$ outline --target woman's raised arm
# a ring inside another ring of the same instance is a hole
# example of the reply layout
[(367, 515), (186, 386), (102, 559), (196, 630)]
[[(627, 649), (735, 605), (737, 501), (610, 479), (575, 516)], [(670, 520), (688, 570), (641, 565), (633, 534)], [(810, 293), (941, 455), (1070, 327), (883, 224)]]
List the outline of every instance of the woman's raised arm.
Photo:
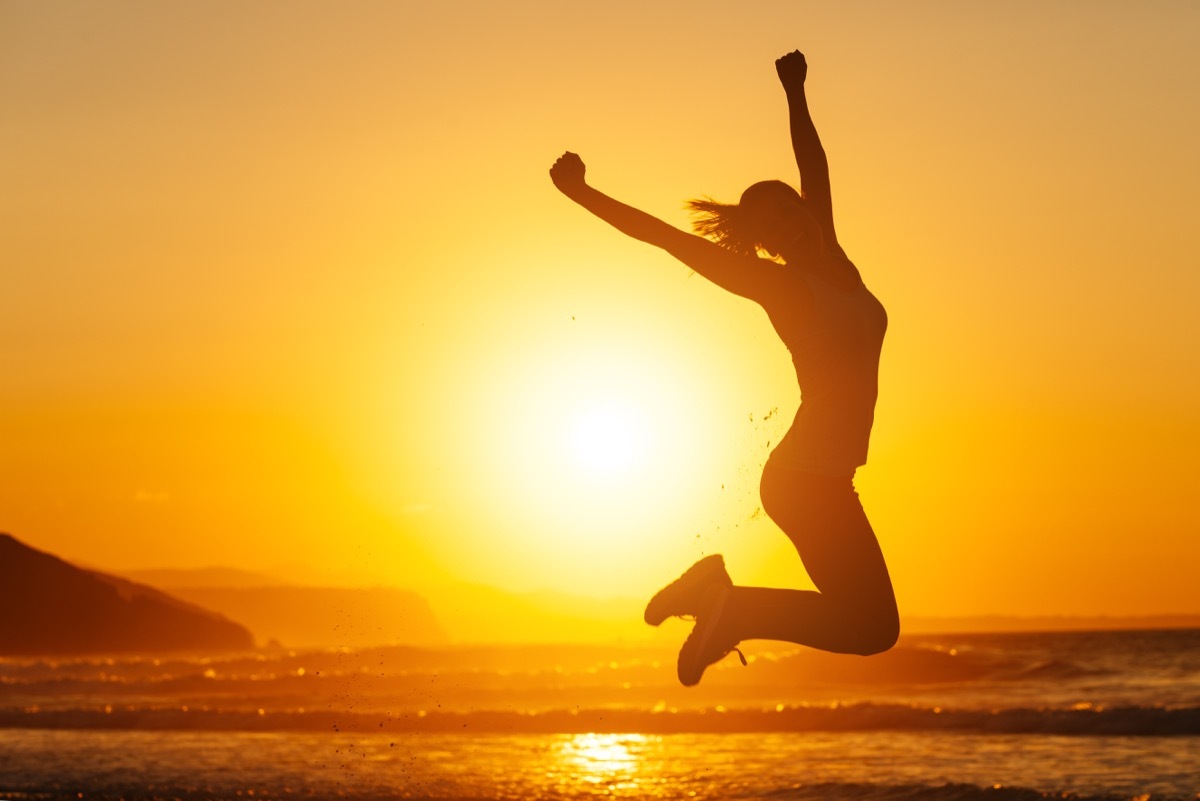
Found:
[(829, 171), (827, 158), (808, 108), (805, 87), (807, 64), (804, 55), (797, 49), (776, 60), (776, 69), (788, 100), (790, 130), (793, 148), (801, 178), (801, 186), (810, 209), (822, 228), (828, 247), (839, 248), (833, 218)]
[(725, 289), (747, 298), (761, 301), (775, 263), (764, 259), (736, 254), (703, 237), (688, 233), (640, 210), (620, 202), (589, 186), (585, 180), (585, 165), (577, 154), (566, 152), (556, 161), (549, 172), (556, 187), (568, 197), (595, 215), (627, 235), (665, 250), (701, 275)]

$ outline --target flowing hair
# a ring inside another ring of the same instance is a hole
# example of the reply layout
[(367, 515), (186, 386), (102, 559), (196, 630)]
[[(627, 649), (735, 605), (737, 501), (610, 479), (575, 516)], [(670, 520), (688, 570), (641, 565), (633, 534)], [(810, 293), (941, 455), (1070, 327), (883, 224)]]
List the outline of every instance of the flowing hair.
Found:
[(729, 204), (723, 203), (707, 198), (687, 200), (686, 207), (693, 216), (692, 226), (695, 233), (710, 239), (725, 248), (741, 255), (755, 255), (759, 249), (756, 238), (752, 233), (745, 209), (739, 204)]
[(710, 239), (729, 250), (742, 255), (756, 255), (761, 248), (753, 221), (752, 206), (769, 195), (783, 193), (804, 203), (804, 195), (782, 181), (769, 180), (759, 182), (751, 186), (742, 194), (739, 203), (733, 204), (722, 203), (709, 197), (689, 200), (685, 205), (693, 217), (692, 226), (695, 233)]

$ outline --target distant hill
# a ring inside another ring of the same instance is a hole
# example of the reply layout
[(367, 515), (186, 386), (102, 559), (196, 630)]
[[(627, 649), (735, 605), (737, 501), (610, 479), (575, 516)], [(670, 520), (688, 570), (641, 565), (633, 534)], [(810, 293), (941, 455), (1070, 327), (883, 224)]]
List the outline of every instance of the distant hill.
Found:
[(358, 647), (399, 644), (416, 645), (439, 645), (448, 643), (449, 637), (423, 597), (409, 590), (384, 587), (355, 588), (287, 586), (195, 586), (195, 579), (185, 571), (178, 571), (181, 585), (166, 587), (173, 595), (244, 622), (253, 629), (262, 643), (273, 640), (287, 647)]
[(642, 601), (633, 599), (592, 599), (551, 592), (513, 593), (481, 585), (450, 584), (418, 592), (394, 587), (319, 587), (284, 584), (261, 575), (228, 568), (213, 567), (200, 569), (167, 569), (123, 571), (123, 575), (155, 584), (173, 595), (243, 622), (253, 630), (262, 644), (271, 639), (289, 647), (368, 646), (397, 644), (440, 645), (451, 643), (609, 642), (626, 639), (645, 639), (650, 632), (642, 621)]
[(148, 586), (97, 571), (84, 570), (50, 554), (29, 547), (8, 534), (0, 533), (0, 655), (199, 652), (248, 650), (254, 646), (253, 636), (246, 628), (218, 614), (180, 600)]
[(215, 567), (181, 569), (172, 568), (117, 571), (124, 577), (134, 581), (172, 591), (184, 588), (207, 587), (255, 587), (291, 585), (293, 583), (260, 573), (225, 567)]

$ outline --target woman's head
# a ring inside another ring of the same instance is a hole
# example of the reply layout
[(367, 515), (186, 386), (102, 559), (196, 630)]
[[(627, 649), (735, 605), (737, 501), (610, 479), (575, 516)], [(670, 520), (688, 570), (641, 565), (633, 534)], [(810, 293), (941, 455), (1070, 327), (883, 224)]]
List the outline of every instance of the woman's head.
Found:
[(753, 254), (760, 250), (773, 257), (795, 255), (802, 249), (807, 250), (820, 239), (820, 227), (808, 208), (804, 197), (791, 186), (781, 181), (769, 180), (755, 183), (745, 190), (737, 204), (725, 204), (709, 199), (689, 201), (688, 206), (696, 216), (692, 226), (696, 232), (735, 252)]

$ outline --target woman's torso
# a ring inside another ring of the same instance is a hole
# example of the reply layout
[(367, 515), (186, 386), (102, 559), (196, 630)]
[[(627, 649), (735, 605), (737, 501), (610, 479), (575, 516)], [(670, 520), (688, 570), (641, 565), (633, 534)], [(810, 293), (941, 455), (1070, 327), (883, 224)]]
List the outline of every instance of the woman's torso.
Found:
[(858, 278), (853, 265), (847, 260), (839, 266), (848, 270), (833, 277), (807, 269), (788, 269), (772, 296), (761, 301), (776, 330), (790, 351), (801, 391), (801, 402), (791, 429), (772, 453), (771, 463), (792, 469), (831, 475), (849, 475), (866, 462), (869, 438), (878, 390), (878, 368), (881, 349), (888, 318), (882, 305)]

